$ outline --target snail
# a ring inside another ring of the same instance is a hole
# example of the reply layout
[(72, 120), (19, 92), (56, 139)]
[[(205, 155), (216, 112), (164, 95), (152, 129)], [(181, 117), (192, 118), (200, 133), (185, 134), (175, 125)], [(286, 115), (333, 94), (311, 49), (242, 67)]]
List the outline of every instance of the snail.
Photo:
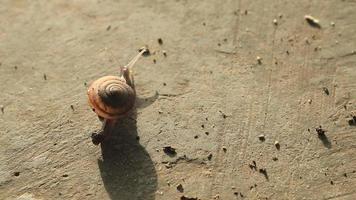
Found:
[(92, 142), (96, 145), (102, 142), (105, 138), (105, 133), (109, 127), (116, 123), (116, 121), (128, 115), (129, 112), (131, 111), (135, 104), (136, 94), (134, 83), (134, 80), (132, 72), (132, 68), (141, 56), (149, 52), (147, 48), (142, 48), (138, 54), (125, 66), (120, 68), (120, 73), (117, 77), (112, 75), (102, 77), (92, 82), (89, 86), (87, 92), (89, 105), (92, 109), (97, 115), (102, 123), (102, 129), (97, 133), (92, 133)]

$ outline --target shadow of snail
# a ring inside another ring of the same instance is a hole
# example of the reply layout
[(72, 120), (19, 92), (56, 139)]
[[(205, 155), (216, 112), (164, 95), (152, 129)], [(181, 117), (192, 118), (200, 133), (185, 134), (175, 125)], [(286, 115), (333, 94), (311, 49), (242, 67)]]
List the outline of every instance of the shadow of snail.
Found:
[[(103, 125), (101, 130), (97, 133), (93, 133), (92, 140), (95, 145), (101, 144), (102, 158), (98, 160), (99, 169), (106, 189), (111, 199), (116, 200), (153, 200), (155, 197), (155, 193), (157, 186), (157, 177), (153, 162), (145, 149), (139, 144), (138, 139), (136, 116), (137, 116), (136, 107), (141, 105), (145, 107), (157, 100), (158, 94), (149, 98), (144, 102), (136, 97), (134, 82), (131, 69), (135, 63), (147, 50), (143, 49), (129, 64), (121, 68), (119, 76), (105, 76), (93, 82), (89, 87), (88, 92), (89, 104), (93, 110), (98, 116)], [(135, 101), (140, 104), (135, 106)]]
[(102, 160), (98, 159), (98, 164), (105, 187), (112, 200), (153, 200), (157, 186), (157, 177), (153, 162), (146, 150), (137, 142), (137, 129), (135, 120), (128, 118), (124, 118), (121, 122), (116, 124), (112, 129), (108, 138), (101, 143), (102, 156)]

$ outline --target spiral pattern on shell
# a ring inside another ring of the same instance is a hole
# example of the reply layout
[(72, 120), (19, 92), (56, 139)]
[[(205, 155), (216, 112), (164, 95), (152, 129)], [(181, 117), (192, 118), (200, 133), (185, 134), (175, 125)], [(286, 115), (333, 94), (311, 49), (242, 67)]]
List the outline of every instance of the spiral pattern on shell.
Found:
[(134, 105), (136, 96), (134, 89), (127, 85), (125, 80), (117, 76), (105, 76), (98, 79), (91, 84), (88, 89), (88, 95), (89, 103), (94, 112), (99, 116), (106, 119), (117, 119), (123, 116), (132, 109)]

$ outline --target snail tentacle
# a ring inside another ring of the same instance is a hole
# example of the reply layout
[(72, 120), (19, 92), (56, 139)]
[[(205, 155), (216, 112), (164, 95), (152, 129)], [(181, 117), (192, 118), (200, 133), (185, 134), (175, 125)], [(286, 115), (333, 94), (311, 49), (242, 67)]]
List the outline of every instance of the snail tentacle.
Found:
[(141, 50), (128, 64), (121, 68), (120, 73), (120, 77), (126, 80), (126, 83), (133, 88), (134, 88), (134, 81), (132, 71), (132, 69), (135, 64), (139, 59), (147, 50), (146, 48), (145, 48)]

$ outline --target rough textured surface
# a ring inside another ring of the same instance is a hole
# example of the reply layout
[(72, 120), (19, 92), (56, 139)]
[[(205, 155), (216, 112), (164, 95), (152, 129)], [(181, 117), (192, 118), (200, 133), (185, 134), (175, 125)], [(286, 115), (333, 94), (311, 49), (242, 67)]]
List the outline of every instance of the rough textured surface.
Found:
[[(281, 0), (232, 0), (220, 1), (164, 0), (112, 1), (106, 0), (46, 1), (2, 0), (0, 8), (0, 104), (4, 106), (0, 118), (0, 199), (135, 199), (154, 200), (178, 199), (182, 196), (203, 199), (356, 199), (356, 125), (348, 122), (356, 113), (356, 2), (352, 0), (287, 1)], [(118, 66), (126, 64), (142, 45), (148, 45), (154, 54), (141, 60), (134, 68), (138, 97), (136, 114), (137, 120), (125, 119), (116, 127), (114, 136), (100, 147), (91, 144), (90, 133), (100, 128), (100, 123), (87, 104), (85, 84), (105, 75), (118, 74)], [(311, 27), (304, 18), (307, 13), (320, 20), (321, 28)], [(163, 152), (164, 145), (176, 148), (177, 155), (170, 157)], [(320, 125), (326, 132), (318, 137), (316, 130)], [(280, 151), (275, 148), (275, 141), (279, 141)], [(263, 142), (258, 138), (262, 134), (266, 137)], [(162, 37), (162, 46), (156, 41)]]

